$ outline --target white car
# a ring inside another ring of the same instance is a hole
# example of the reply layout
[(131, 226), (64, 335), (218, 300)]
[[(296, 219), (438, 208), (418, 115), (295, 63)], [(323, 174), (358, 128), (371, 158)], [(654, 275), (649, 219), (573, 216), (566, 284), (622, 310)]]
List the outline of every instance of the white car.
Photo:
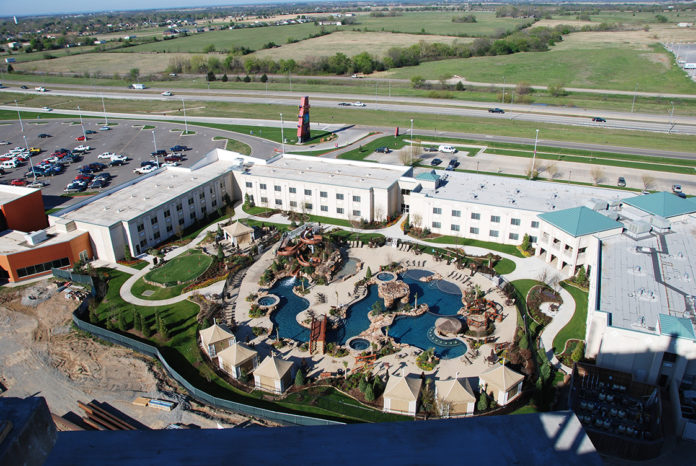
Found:
[(353, 103), (353, 106), (358, 107), (366, 107), (366, 104), (359, 101)]
[(160, 94), (163, 96), (173, 96), (173, 93), (170, 91), (165, 91)]
[(12, 144), (9, 141), (3, 140), (4, 141), (0, 141), (0, 145), (7, 145)]
[(118, 154), (114, 154), (110, 157), (111, 161), (120, 161), (124, 162), (128, 161), (128, 158), (129, 157)]
[(158, 167), (154, 165), (147, 165), (133, 170), (134, 173), (139, 174), (145, 174), (150, 173), (158, 169)]
[(456, 153), (457, 151), (457, 149), (452, 146), (448, 145), (441, 145), (438, 147), (438, 151), (444, 153)]
[(32, 188), (41, 188), (47, 185), (46, 184), (46, 183), (42, 181), (34, 181), (34, 182), (27, 184), (27, 186), (25, 187)]
[(99, 159), (111, 159), (117, 154), (110, 152), (106, 152), (101, 154), (100, 154), (96, 157)]
[(110, 127), (108, 126), (103, 126), (98, 129), (101, 131), (106, 131), (110, 130)]
[(46, 88), (42, 87), (35, 87), (35, 90), (39, 92), (46, 92), (47, 90)]
[(44, 105), (43, 110), (49, 112), (53, 110), (53, 109), (46, 106), (45, 107)]
[(73, 149), (73, 152), (84, 152), (88, 151), (92, 149), (92, 147), (88, 145), (79, 145)]
[(161, 165), (163, 167), (175, 167), (181, 165), (177, 162), (166, 162)]

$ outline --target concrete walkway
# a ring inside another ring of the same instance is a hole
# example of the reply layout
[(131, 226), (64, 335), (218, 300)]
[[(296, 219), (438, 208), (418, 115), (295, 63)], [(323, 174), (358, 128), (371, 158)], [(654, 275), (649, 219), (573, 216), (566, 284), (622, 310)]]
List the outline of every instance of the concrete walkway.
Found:
[[(552, 366), (563, 371), (567, 374), (571, 374), (572, 369), (562, 364), (555, 355), (553, 349), (553, 342), (556, 336), (571, 320), (576, 310), (575, 300), (569, 292), (563, 288), (559, 287), (559, 293), (563, 302), (559, 307), (557, 314), (552, 320), (544, 329), (540, 338), (544, 351)], [(562, 347), (557, 349), (562, 352)]]

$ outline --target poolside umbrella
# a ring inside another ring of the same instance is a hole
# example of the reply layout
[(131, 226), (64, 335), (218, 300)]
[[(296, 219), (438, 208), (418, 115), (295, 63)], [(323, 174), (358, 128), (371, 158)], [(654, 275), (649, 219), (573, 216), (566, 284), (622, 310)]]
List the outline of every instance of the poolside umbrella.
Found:
[(447, 335), (452, 335), (456, 334), (460, 332), (462, 328), (462, 323), (457, 318), (453, 317), (441, 317), (436, 320), (435, 325), (436, 329), (441, 333)]

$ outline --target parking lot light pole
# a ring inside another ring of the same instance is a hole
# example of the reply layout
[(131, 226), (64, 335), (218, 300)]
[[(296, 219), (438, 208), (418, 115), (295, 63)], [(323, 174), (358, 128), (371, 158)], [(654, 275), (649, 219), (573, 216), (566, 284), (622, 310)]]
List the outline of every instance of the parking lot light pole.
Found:
[(668, 134), (671, 134), (672, 129), (674, 125), (673, 122), (674, 104), (673, 100), (672, 102), (671, 100), (671, 106), (670, 117)]
[(410, 119), (410, 161), (414, 160), (413, 159), (413, 119)]
[(17, 108), (18, 118), (19, 120), (22, 133), (24, 133), (23, 123), (22, 122), (20, 110), (16, 99), (15, 102)]
[(184, 134), (188, 134), (187, 120), (186, 115), (185, 103), (182, 95), (181, 97), (182, 105), (185, 124), (185, 130)]
[(283, 119), (283, 115), (284, 114), (280, 113), (281, 125), (281, 138), (282, 152), (283, 156), (285, 154), (284, 145), (284, 134)]
[(529, 179), (531, 180), (534, 174), (535, 160), (537, 149), (537, 145), (538, 139), (539, 129), (536, 129), (536, 133), (535, 140), (532, 165), (530, 172)]
[(102, 94), (101, 96), (102, 104), (103, 105), (103, 109), (105, 120), (105, 126), (108, 126), (108, 117), (105, 108), (104, 98)]
[(87, 140), (86, 133), (84, 127), (83, 120), (80, 107), (78, 105), (77, 108), (79, 113), (81, 126), (83, 134), (84, 140), (85, 141)]
[(157, 167), (157, 168), (161, 167), (159, 165), (159, 154), (157, 154), (157, 147), (156, 143), (155, 130), (152, 131), (153, 138), (154, 150), (156, 159)]

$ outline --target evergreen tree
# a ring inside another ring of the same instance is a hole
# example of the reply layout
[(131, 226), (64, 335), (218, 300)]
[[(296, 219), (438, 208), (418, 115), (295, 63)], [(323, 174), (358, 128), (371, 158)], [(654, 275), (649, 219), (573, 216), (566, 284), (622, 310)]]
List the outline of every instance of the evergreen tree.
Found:
[(118, 329), (124, 333), (127, 329), (127, 324), (125, 315), (125, 311), (121, 311), (118, 316)]
[(360, 378), (358, 386), (360, 392), (365, 393), (367, 388), (368, 384), (365, 377), (361, 375)]
[(485, 392), (481, 392), (479, 402), (478, 400), (477, 407), (478, 411), (483, 412), (487, 411), (489, 408), (489, 401), (488, 396)]
[(268, 81), (268, 77), (266, 73), (265, 73), (260, 77), (260, 81), (263, 83), (266, 83)]
[(571, 355), (571, 359), (576, 363), (582, 360), (584, 356), (584, 352), (585, 346), (584, 342), (580, 342), (576, 344), (576, 346)]
[(223, 75), (221, 79), (222, 82), (228, 82), (228, 77), (226, 73), (224, 74)]
[(366, 270), (366, 278), (368, 279), (372, 277), (372, 273), (370, 267), (368, 266)]
[(212, 70), (208, 72), (207, 77), (207, 81), (210, 82), (215, 81), (216, 79), (215, 73)]
[(141, 313), (141, 318), (142, 332), (144, 336), (144, 337), (148, 338), (152, 335), (151, 329), (144, 316)]
[(295, 385), (299, 387), (304, 386), (306, 382), (306, 380), (302, 369), (299, 369), (296, 374), (295, 379)]
[(138, 331), (142, 332), (142, 323), (143, 325), (142, 319), (142, 315), (138, 312), (134, 310), (133, 313), (133, 326), (136, 331)]
[(365, 391), (364, 390), (365, 399), (369, 402), (371, 402), (375, 400), (375, 396), (374, 391), (372, 385), (367, 385)]

